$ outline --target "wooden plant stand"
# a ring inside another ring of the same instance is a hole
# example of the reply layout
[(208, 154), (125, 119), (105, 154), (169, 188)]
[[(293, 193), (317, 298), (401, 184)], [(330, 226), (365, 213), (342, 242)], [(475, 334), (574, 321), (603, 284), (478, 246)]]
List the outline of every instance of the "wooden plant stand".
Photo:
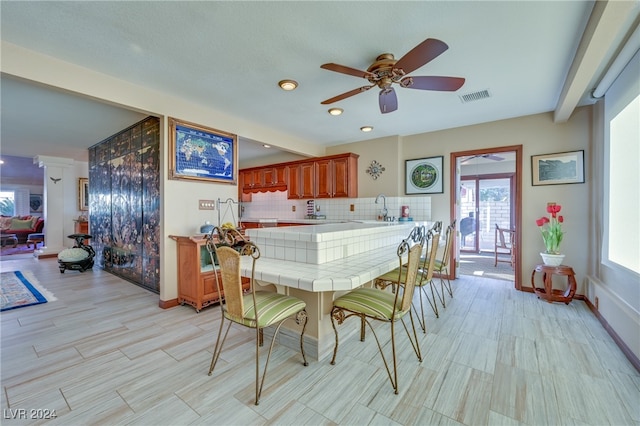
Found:
[[(550, 303), (555, 302), (563, 302), (568, 305), (574, 297), (577, 287), (574, 270), (569, 266), (564, 265), (554, 266), (540, 264), (535, 266), (531, 278), (532, 286), (536, 295), (540, 298), (545, 300)], [(557, 289), (553, 289), (553, 275), (567, 276), (567, 287), (563, 290)], [(536, 273), (542, 273), (543, 287), (536, 287), (535, 281)]]

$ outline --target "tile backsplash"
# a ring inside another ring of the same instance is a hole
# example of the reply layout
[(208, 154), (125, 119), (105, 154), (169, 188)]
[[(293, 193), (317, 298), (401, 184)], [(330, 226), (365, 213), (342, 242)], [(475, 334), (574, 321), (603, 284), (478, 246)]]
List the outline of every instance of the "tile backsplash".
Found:
[[(249, 218), (276, 218), (280, 220), (291, 219), (304, 219), (307, 214), (307, 200), (299, 200), (287, 199), (287, 191), (275, 191), (277, 192), (257, 193), (253, 194), (251, 202), (242, 203), (244, 210), (242, 216)], [(382, 198), (377, 205), (374, 197), (369, 198), (350, 198), (314, 199), (316, 214), (325, 215), (328, 220), (375, 220), (383, 207)], [(397, 218), (401, 216), (401, 206), (405, 205), (409, 206), (409, 215), (415, 221), (431, 221), (431, 198), (427, 196), (419, 197), (413, 196), (411, 197), (386, 197), (388, 216), (393, 216)], [(353, 204), (353, 211), (350, 210)]]

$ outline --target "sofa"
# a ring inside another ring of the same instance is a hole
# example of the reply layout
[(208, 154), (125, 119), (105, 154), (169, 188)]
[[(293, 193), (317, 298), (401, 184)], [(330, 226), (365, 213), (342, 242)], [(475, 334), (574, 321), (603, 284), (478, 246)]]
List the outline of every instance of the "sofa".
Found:
[(42, 233), (44, 226), (44, 219), (37, 216), (0, 216), (0, 232), (3, 234), (15, 234), (18, 240), (18, 243), (26, 243), (29, 234), (36, 233)]

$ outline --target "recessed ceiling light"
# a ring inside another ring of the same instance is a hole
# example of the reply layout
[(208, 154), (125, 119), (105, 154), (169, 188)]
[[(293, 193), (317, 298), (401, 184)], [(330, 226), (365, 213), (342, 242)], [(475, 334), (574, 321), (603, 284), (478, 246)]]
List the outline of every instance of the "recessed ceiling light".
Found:
[(363, 132), (369, 132), (373, 130), (373, 127), (371, 126), (364, 126), (359, 129)]
[(271, 146), (267, 144), (263, 144), (263, 147), (266, 148), (271, 148)]
[(343, 109), (339, 108), (332, 108), (328, 110), (329, 114), (335, 116), (341, 115), (344, 111)]
[(286, 91), (290, 91), (296, 89), (298, 85), (297, 81), (286, 79), (288, 80), (281, 80), (278, 84), (282, 89)]

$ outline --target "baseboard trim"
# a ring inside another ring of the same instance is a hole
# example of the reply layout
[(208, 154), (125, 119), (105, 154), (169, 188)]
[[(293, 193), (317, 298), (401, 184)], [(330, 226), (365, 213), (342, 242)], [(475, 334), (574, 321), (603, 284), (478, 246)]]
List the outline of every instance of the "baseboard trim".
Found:
[(57, 258), (57, 253), (51, 253), (49, 254), (38, 254), (33, 256), (37, 258), (38, 259), (56, 258)]
[(635, 367), (638, 372), (640, 372), (640, 360), (631, 350), (620, 337), (616, 332), (608, 323), (605, 319), (591, 302), (588, 298), (585, 297), (584, 300), (587, 305), (592, 312), (596, 317), (603, 327), (612, 338), (616, 344), (631, 363)]
[(163, 309), (166, 309), (174, 307), (179, 305), (178, 303), (178, 299), (176, 298), (177, 299), (165, 300), (159, 300), (159, 307)]

